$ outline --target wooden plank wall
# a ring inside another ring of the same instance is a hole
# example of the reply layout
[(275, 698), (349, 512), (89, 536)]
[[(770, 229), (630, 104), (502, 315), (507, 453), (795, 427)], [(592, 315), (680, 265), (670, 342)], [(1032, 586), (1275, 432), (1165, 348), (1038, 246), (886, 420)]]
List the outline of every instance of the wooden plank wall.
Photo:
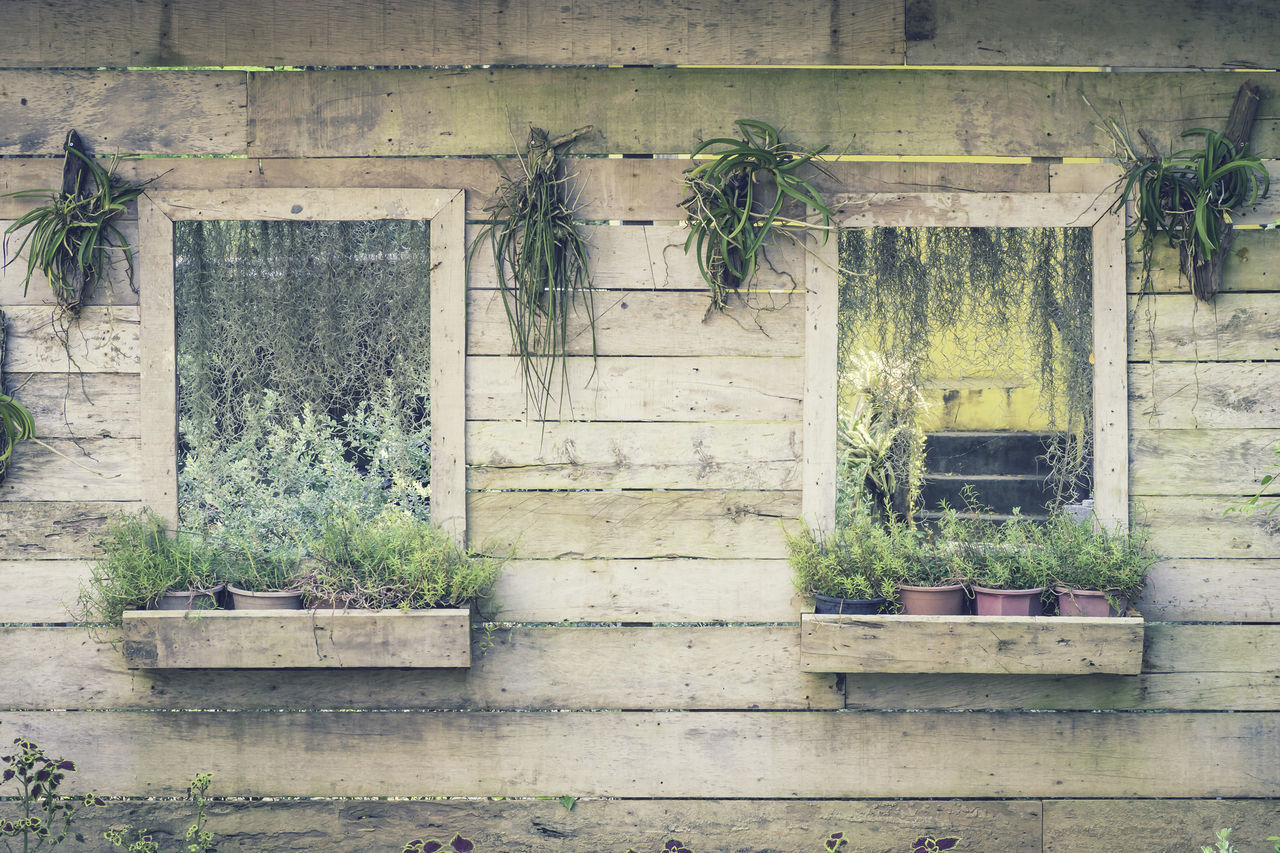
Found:
[[(656, 849), (671, 834), (704, 851), (817, 850), (828, 831), (848, 831), (857, 850), (903, 851), (918, 834), (955, 832), (974, 851), (1188, 850), (1230, 825), (1243, 851), (1279, 830), (1280, 700), (1280, 537), (1265, 519), (1222, 512), (1253, 490), (1280, 435), (1276, 356), (1278, 232), (1240, 230), (1228, 261), (1224, 292), (1210, 306), (1193, 302), (1165, 251), (1147, 287), (1130, 260), (1130, 494), (1164, 557), (1140, 606), (1150, 623), (1140, 676), (847, 676), (804, 674), (782, 530), (799, 515), (805, 337), (802, 259), (781, 251), (764, 309), (710, 314), (678, 225), (682, 161), (670, 158), (746, 116), (777, 123), (792, 140), (871, 160), (833, 163), (823, 185), (849, 210), (865, 192), (1095, 192), (1111, 180), (1110, 150), (1080, 95), (1170, 144), (1183, 128), (1221, 125), (1242, 74), (1179, 70), (1274, 67), (1280, 24), (1267, 3), (1233, 0), (1170, 13), (1159, 3), (838, 0), (539, 3), (529, 0), (408, 4), (323, 2), (0, 0), (0, 192), (56, 184), (62, 135), (74, 125), (100, 152), (147, 156), (121, 161), (121, 173), (168, 187), (464, 187), (474, 223), (500, 175), (497, 164), (532, 123), (557, 131), (594, 124), (572, 161), (595, 266), (601, 359), (574, 358), (572, 417), (529, 425), (490, 265), (473, 270), (467, 304), (468, 523), (472, 538), (514, 543), (519, 555), (500, 582), (504, 624), (476, 637), (471, 670), (134, 672), (67, 614), (105, 518), (139, 503), (138, 297), (118, 276), (72, 326), (55, 319), (40, 281), (24, 295), (15, 266), (0, 272), (0, 302), (9, 318), (8, 384), (34, 411), (48, 449), (23, 445), (0, 496), (0, 739), (25, 733), (81, 764), (74, 785), (121, 797), (85, 828), (89, 850), (103, 825), (128, 819), (181, 833), (185, 806), (145, 798), (179, 795), (192, 772), (212, 769), (216, 795), (268, 799), (216, 803), (212, 823), (225, 851), (396, 850), (409, 838), (461, 831), (491, 851)], [(1256, 73), (1266, 99), (1253, 136), (1256, 151), (1280, 152), (1280, 86)], [(1251, 225), (1280, 217), (1275, 201), (1238, 220)], [(25, 203), (0, 198), (0, 226), (22, 213)], [(549, 798), (581, 797), (571, 812)]]

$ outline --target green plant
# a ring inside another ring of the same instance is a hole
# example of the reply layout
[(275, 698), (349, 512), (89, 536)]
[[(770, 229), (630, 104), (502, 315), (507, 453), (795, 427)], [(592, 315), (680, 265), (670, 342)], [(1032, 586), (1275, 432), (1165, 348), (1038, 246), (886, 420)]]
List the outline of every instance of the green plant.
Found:
[[(0, 445), (0, 480), (2, 480), (9, 466), (14, 448), (20, 440), (34, 439), (36, 427), (33, 417), (28, 409), (21, 403), (9, 395), (0, 393)], [(3, 324), (3, 313), (0, 311), (0, 324)]]
[(870, 599), (880, 597), (893, 601), (896, 597), (896, 584), (906, 569), (906, 563), (917, 553), (920, 534), (895, 523), (880, 525), (869, 514), (859, 513), (829, 536), (821, 537), (807, 530), (797, 534), (787, 533), (790, 563), (793, 569), (796, 589), (807, 596), (819, 595), (850, 599)]
[[(826, 148), (811, 152), (780, 140), (778, 131), (764, 121), (741, 119), (734, 122), (742, 139), (719, 137), (704, 141), (692, 151), (691, 160), (708, 153), (715, 158), (686, 169), (684, 183), (689, 195), (680, 205), (686, 210), (690, 233), (684, 245), (685, 252), (695, 249), (701, 274), (710, 289), (713, 307), (724, 310), (730, 292), (738, 291), (754, 277), (759, 263), (759, 253), (773, 233), (794, 234), (799, 231), (816, 228), (829, 229), (832, 214), (813, 183), (801, 176), (802, 168), (812, 163)], [(783, 205), (790, 199), (813, 208), (821, 219), (820, 225), (782, 216)]]
[(395, 507), (387, 507), (374, 519), (364, 519), (349, 513), (326, 518), (319, 538), (310, 548), (311, 553), (301, 585), (310, 599), (332, 602), (337, 607), (382, 609), (389, 608), (407, 609), (464, 606), (487, 599), (504, 561), (500, 558), (485, 556), (456, 543), (448, 533)]
[(1219, 831), (1216, 837), (1216, 844), (1212, 846), (1201, 846), (1202, 853), (1239, 853), (1238, 849), (1230, 842), (1230, 834), (1232, 830), (1229, 828), (1224, 828)]
[(953, 836), (942, 837), (922, 836), (913, 843), (912, 853), (940, 853), (940, 851), (955, 849), (961, 840), (959, 837)]
[(164, 520), (145, 510), (138, 514), (117, 516), (109, 521), (101, 545), (102, 556), (92, 565), (89, 578), (80, 585), (76, 615), (81, 621), (99, 622), (114, 627), (121, 627), (123, 613), (127, 610), (147, 608), (167, 590), (208, 590), (225, 578), (225, 570), (214, 552), (202, 537), (179, 533), (170, 536)]
[(561, 407), (569, 397), (568, 354), (572, 341), (569, 335), (569, 318), (582, 304), (587, 317), (593, 359), (596, 353), (595, 314), (590, 284), (587, 247), (573, 220), (573, 204), (566, 189), (568, 180), (556, 153), (592, 129), (588, 126), (552, 140), (542, 128), (531, 127), (526, 156), (519, 158), (524, 173), (514, 178), (507, 175), (485, 211), (489, 218), (480, 229), (468, 252), (470, 257), (484, 240), (490, 244), (515, 352), (520, 361), (526, 401), (539, 420), (546, 417), (557, 364), (560, 369)]
[[(196, 818), (185, 834), (185, 844), (179, 849), (179, 853), (206, 853), (214, 849), (214, 839), (212, 833), (205, 829), (207, 817), (207, 793), (213, 775), (207, 773), (200, 773), (195, 776), (188, 788), (188, 798), (194, 801), (196, 806)], [(128, 825), (121, 829), (112, 828), (104, 832), (104, 837), (113, 847), (132, 853), (162, 853), (163, 849), (155, 839), (152, 831)]]
[(1094, 590), (1106, 593), (1109, 601), (1118, 608), (1122, 600), (1133, 600), (1142, 589), (1147, 573), (1158, 557), (1150, 548), (1150, 536), (1146, 528), (1136, 528), (1129, 531), (1109, 530), (1096, 525), (1092, 520), (1079, 521), (1064, 513), (1053, 513), (1041, 529), (1041, 545), (1047, 553), (1051, 584), (1069, 589)]
[(989, 512), (970, 502), (964, 514), (946, 512), (940, 524), (943, 535), (951, 546), (957, 570), (976, 585), (991, 589), (1011, 590), (1044, 589), (1047, 597), (1051, 566), (1050, 556), (1043, 543), (1042, 531), (1037, 522), (1023, 515), (1015, 508), (1013, 514), (997, 523), (989, 519)]
[(469, 840), (464, 838), (459, 834), (455, 834), (447, 844), (435, 839), (416, 839), (409, 842), (402, 848), (402, 853), (438, 853), (438, 851), (454, 851), (454, 853), (471, 853), (475, 848), (475, 844)]
[[(16, 800), (19, 810), (19, 816), (0, 818), (0, 840), (10, 852), (30, 853), (45, 847), (54, 848), (69, 837), (73, 821), (84, 807), (105, 805), (103, 800), (92, 793), (76, 798), (59, 794), (58, 789), (68, 773), (77, 771), (75, 762), (65, 759), (48, 757), (34, 741), (20, 737), (13, 741), (16, 751), (0, 758), (6, 767), (0, 777), (0, 784), (15, 782), (20, 792)], [(15, 847), (9, 839), (21, 839), (20, 847)]]
[(46, 202), (19, 217), (5, 231), (6, 254), (9, 237), (23, 229), (29, 229), (19, 244), (14, 257), (27, 250), (27, 270), (23, 282), (25, 293), (36, 270), (45, 275), (59, 304), (73, 312), (78, 311), (82, 302), (105, 277), (109, 266), (108, 253), (112, 250), (123, 252), (129, 283), (133, 283), (132, 251), (116, 223), (128, 204), (142, 194), (144, 186), (123, 181), (114, 174), (114, 169), (105, 169), (86, 153), (78, 135), (73, 129), (65, 140), (64, 187), (60, 190), (44, 189), (22, 190), (5, 195), (21, 199), (42, 199)]

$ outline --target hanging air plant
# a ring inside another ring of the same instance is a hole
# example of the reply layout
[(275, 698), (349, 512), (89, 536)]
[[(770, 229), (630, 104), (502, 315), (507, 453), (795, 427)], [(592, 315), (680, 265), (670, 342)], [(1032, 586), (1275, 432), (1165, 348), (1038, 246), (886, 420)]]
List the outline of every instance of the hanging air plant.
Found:
[(7, 325), (4, 313), (0, 310), (0, 482), (7, 473), (15, 446), (21, 440), (34, 439), (36, 427), (32, 414), (24, 405), (9, 395), (2, 393), (3, 385), (3, 365), (7, 332)]
[(558, 151), (593, 129), (588, 126), (552, 140), (542, 128), (531, 127), (527, 153), (519, 159), (524, 173), (506, 179), (485, 211), (490, 216), (470, 248), (472, 253), (483, 240), (490, 241), (514, 350), (519, 357), (527, 405), (539, 420), (547, 417), (557, 364), (560, 368), (561, 406), (569, 397), (568, 377), (569, 317), (582, 305), (587, 317), (593, 359), (596, 353), (595, 318), (588, 268), (587, 248), (573, 220), (573, 208)]
[(129, 202), (133, 201), (143, 192), (143, 186), (124, 182), (102, 166), (88, 154), (78, 134), (72, 129), (66, 139), (62, 190), (38, 189), (8, 193), (8, 197), (46, 201), (17, 219), (5, 231), (5, 255), (11, 235), (28, 228), (12, 259), (26, 251), (27, 269), (23, 282), (25, 293), (35, 272), (39, 271), (47, 278), (59, 305), (74, 313), (108, 273), (110, 251), (123, 252), (130, 286), (133, 282), (132, 250), (116, 224)]
[[(731, 292), (736, 292), (751, 281), (758, 267), (760, 251), (773, 233), (802, 231), (813, 227), (829, 228), (831, 213), (813, 184), (801, 176), (802, 168), (816, 159), (826, 148), (811, 152), (781, 141), (776, 129), (761, 121), (742, 119), (735, 121), (742, 139), (723, 137), (708, 140), (695, 147), (691, 159), (710, 152), (715, 158), (686, 170), (684, 184), (690, 194), (680, 205), (686, 209), (690, 233), (685, 243), (685, 252), (696, 249), (700, 272), (710, 289), (714, 308), (723, 309)], [(783, 205), (790, 200), (812, 207), (821, 216), (821, 226), (782, 216)]]

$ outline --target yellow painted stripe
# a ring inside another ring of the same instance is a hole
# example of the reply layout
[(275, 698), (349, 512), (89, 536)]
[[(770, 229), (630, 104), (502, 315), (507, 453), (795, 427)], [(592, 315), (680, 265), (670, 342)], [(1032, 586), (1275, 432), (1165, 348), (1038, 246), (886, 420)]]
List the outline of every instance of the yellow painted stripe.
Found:
[(813, 65), (767, 64), (746, 65), (742, 64), (677, 64), (675, 68), (682, 69), (764, 70), (870, 70), (969, 71), (1030, 72), (1085, 72), (1092, 73), (1103, 72), (1106, 68), (1099, 66), (996, 66), (974, 65)]
[[(1033, 159), (1029, 156), (985, 156), (981, 155), (963, 156), (939, 155), (821, 155), (814, 159), (826, 162), (884, 162), (929, 163), (982, 164), (1004, 164), (1017, 165), (1030, 164)], [(704, 153), (690, 159), (702, 160), (715, 160), (718, 155)]]

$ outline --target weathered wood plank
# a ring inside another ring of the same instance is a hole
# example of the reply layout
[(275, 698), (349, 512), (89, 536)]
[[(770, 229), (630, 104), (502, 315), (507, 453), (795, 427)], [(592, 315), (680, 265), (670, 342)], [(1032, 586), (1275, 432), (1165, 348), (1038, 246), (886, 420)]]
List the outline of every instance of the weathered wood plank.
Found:
[(1165, 5), (1151, 0), (1095, 7), (1093, 3), (1003, 0), (963, 0), (957, 3), (919, 5), (907, 14), (907, 64), (912, 65), (991, 65), (1120, 66), (1158, 68), (1274, 68), (1275, 19), (1264, 4), (1239, 0), (1231, 0), (1169, 16)]
[[(843, 708), (844, 696), (836, 676), (802, 673), (796, 665), (800, 635), (794, 627), (535, 627), (517, 626), (474, 634), (470, 670), (429, 671), (348, 669), (289, 671), (279, 669), (195, 670), (129, 670), (121, 650), (97, 641), (83, 628), (0, 628), (0, 696), (6, 708), (33, 710), (64, 707), (106, 710), (165, 710), (215, 707), (228, 710), (265, 710), (339, 708), (371, 710), (440, 710), (753, 709), (798, 710)], [(320, 611), (316, 623), (324, 625), (330, 614)]]
[(694, 557), (724, 559), (778, 559), (786, 556), (784, 523), (799, 516), (799, 492), (715, 491), (595, 492), (490, 492), (469, 494), (467, 502), (471, 542), (511, 551), (520, 558), (609, 558)]
[(134, 373), (138, 370), (139, 311), (136, 306), (91, 306), (83, 308), (77, 318), (51, 306), (17, 306), (5, 310), (9, 324), (6, 369), (16, 372)]
[[(509, 853), (545, 853), (551, 844), (562, 853), (594, 853), (629, 850), (658, 851), (669, 838), (680, 838), (693, 849), (729, 853), (759, 853), (764, 842), (773, 850), (818, 851), (831, 831), (844, 832), (854, 850), (905, 851), (923, 833), (960, 835), (969, 849), (1015, 853), (1041, 853), (1041, 803), (1033, 800), (919, 801), (893, 800), (634, 800), (578, 799), (571, 811), (552, 798), (539, 800), (504, 797), (493, 799), (246, 801), (211, 803), (209, 824), (223, 853), (284, 853), (313, 846), (323, 838), (326, 853), (368, 853), (372, 850), (399, 850), (411, 838), (438, 838), (447, 842), (455, 832), (476, 843), (476, 850)], [(77, 828), (88, 839), (97, 839), (109, 826), (125, 824), (153, 827), (157, 841), (182, 839), (195, 814), (186, 800), (143, 801), (112, 801), (106, 808), (89, 810), (77, 818)], [(1250, 816), (1261, 827), (1267, 810), (1238, 802), (1233, 812), (1223, 802), (1214, 814)], [(1205, 828), (1218, 826), (1205, 813)], [(1204, 831), (1182, 837), (1209, 838)], [(220, 793), (219, 779), (211, 793)]]
[(1174, 363), (1161, 362), (1152, 364), (1131, 364), (1129, 376), (1130, 419), (1135, 429), (1189, 430), (1270, 429), (1280, 428), (1280, 363)]
[[(571, 789), (583, 796), (632, 797), (1076, 797), (1274, 797), (1280, 794), (1280, 715), (1272, 713), (1130, 714), (720, 712), (584, 713), (283, 712), (183, 713), (19, 712), (5, 714), (6, 729), (25, 733), (53, 755), (76, 756), (79, 772), (66, 781), (69, 792), (92, 790), (108, 795), (178, 796), (184, 791), (193, 769), (211, 770), (223, 790), (246, 796), (385, 796), (421, 789), (423, 766), (430, 766), (435, 796), (557, 796)], [(963, 748), (981, 741), (983, 750)]]
[(133, 501), (141, 498), (139, 439), (49, 439), (44, 446), (31, 442), (24, 443), (15, 450), (8, 474), (0, 487), (0, 500), (9, 501)]
[[(1280, 233), (1273, 231), (1235, 229), (1229, 250), (1224, 262), (1222, 292), (1272, 292), (1280, 290), (1280, 276), (1276, 271), (1280, 261)], [(1190, 285), (1180, 276), (1178, 251), (1159, 241), (1153, 254), (1149, 285), (1151, 291), (1158, 293), (1187, 293)], [(1142, 275), (1140, 254), (1137, 249), (1137, 240), (1130, 240), (1129, 244), (1128, 261), (1130, 291), (1136, 293), (1148, 283)], [(1273, 183), (1280, 179), (1280, 167), (1273, 165)]]
[[(330, 71), (286, 74), (257, 72), (250, 75), (249, 153), (254, 156), (344, 156), (489, 153), (526, 133), (528, 124), (567, 129), (583, 125), (582, 104), (593, 104), (591, 122), (599, 133), (574, 145), (579, 153), (674, 153), (690, 151), (699, 140), (728, 134), (737, 118), (748, 115), (785, 128), (789, 141), (812, 148), (830, 144), (843, 154), (894, 155), (1110, 156), (1110, 145), (1080, 93), (1105, 111), (1122, 102), (1130, 125), (1150, 128), (1163, 148), (1181, 131), (1227, 113), (1241, 79), (1233, 73), (1178, 76), (1144, 73), (1116, 75), (1067, 72), (1020, 72), (877, 70), (622, 69), (479, 69), (463, 71)], [(1274, 150), (1280, 119), (1259, 119), (1253, 134), (1254, 150)]]
[(1137, 606), (1148, 619), (1244, 622), (1280, 622), (1280, 559), (1177, 559), (1158, 562), (1152, 569)]
[(1280, 445), (1280, 429), (1203, 429), (1135, 430), (1131, 432), (1129, 442), (1131, 471), (1130, 484), (1135, 495), (1172, 495), (1218, 493), (1251, 493), (1257, 490), (1263, 475), (1277, 460), (1273, 451)]
[(1231, 841), (1241, 850), (1266, 850), (1265, 838), (1276, 833), (1275, 827), (1280, 824), (1280, 804), (1273, 800), (1215, 800), (1057, 800), (1044, 802), (1044, 853), (1085, 853), (1110, 846), (1119, 850), (1136, 843), (1143, 850), (1152, 853), (1180, 853), (1213, 843), (1219, 829), (1232, 827)]
[(304, 611), (126, 611), (123, 624), (123, 654), (128, 667), (147, 669), (362, 668), (379, 667), (454, 668), (470, 666), (470, 610), (466, 609), (355, 611), (332, 609)]
[[(467, 190), (467, 218), (480, 220), (504, 174), (514, 163), (488, 157), (354, 158), (150, 158), (119, 161), (117, 174), (135, 182), (153, 180), (152, 188), (345, 187), (454, 187)], [(687, 159), (608, 159), (570, 155), (565, 158), (577, 204), (574, 215), (583, 220), (681, 221), (686, 213), (680, 208), (682, 172), (691, 164)], [(813, 170), (814, 182), (831, 201), (840, 193), (958, 191), (981, 192), (1045, 192), (1048, 188), (1045, 164), (998, 164), (828, 161), (822, 165), (829, 177)], [(0, 193), (49, 187), (59, 181), (60, 160), (46, 159), (0, 159)], [(0, 218), (13, 218), (33, 207), (33, 201), (0, 197)], [(597, 286), (604, 286), (603, 244), (593, 236), (592, 243)], [(492, 155), (509, 155), (516, 150), (508, 139), (493, 147)], [(675, 246), (683, 246), (683, 236), (673, 241)]]
[(801, 668), (809, 672), (829, 672), (1059, 674), (1137, 674), (1142, 668), (1143, 620), (1136, 618), (948, 616), (832, 616), (808, 613), (802, 617)]
[[(780, 357), (724, 357), (710, 358), (654, 357), (633, 359), (604, 357), (594, 361), (589, 358), (569, 358), (569, 399), (562, 408), (558, 402), (560, 374), (557, 369), (549, 413), (556, 413), (563, 420), (634, 421), (798, 421), (800, 417), (804, 367), (802, 358)], [(516, 357), (468, 357), (467, 416), (469, 420), (518, 420), (526, 417), (524, 390)]]
[[(756, 355), (799, 356), (803, 350), (804, 297), (800, 294), (757, 294), (752, 299), (769, 303), (769, 307), (750, 307), (736, 300), (726, 312), (713, 310), (706, 292), (610, 291), (593, 293), (595, 353), (602, 356), (752, 356)], [(473, 291), (468, 295), (467, 344), (469, 355), (507, 355), (513, 352), (510, 327), (500, 291)], [(593, 345), (591, 316), (583, 300), (578, 298), (566, 326), (569, 353), (590, 356)]]
[(135, 502), (52, 502), (32, 501), (14, 502), (0, 501), (0, 560), (78, 560), (95, 556), (95, 547), (108, 519), (117, 513), (138, 511), (142, 506)]
[(62, 1), (32, 6), (14, 1), (10, 28), (0, 40), (0, 50), (15, 67), (156, 66), (383, 66), (687, 64), (895, 65), (903, 60), (902, 2), (798, 0), (746, 7), (724, 0), (656, 4), (641, 9), (619, 0), (550, 7), (535, 0), (422, 3), (370, 6), (296, 0), (276, 0), (269, 15), (248, 0), (226, 0), (216, 4), (143, 0), (123, 9), (106, 2), (75, 3)]
[(468, 471), (467, 482), (469, 489), (574, 489), (618, 488), (687, 489), (794, 489), (799, 487), (800, 430), (796, 424), (721, 424), (643, 423), (624, 426), (604, 423), (549, 423), (544, 427), (538, 423), (472, 421), (467, 428)]
[(1189, 293), (1130, 298), (1130, 359), (1139, 362), (1158, 360), (1195, 362), (1271, 360), (1280, 358), (1280, 295), (1264, 293), (1221, 293), (1210, 303), (1201, 302)]
[(1259, 514), (1223, 513), (1227, 508), (1238, 504), (1244, 499), (1237, 496), (1189, 495), (1185, 496), (1143, 496), (1135, 499), (1131, 514), (1136, 523), (1145, 524), (1152, 532), (1151, 544), (1156, 553), (1170, 559), (1193, 558), (1280, 558), (1280, 530), (1275, 519)]
[(1250, 673), (1257, 675), (1280, 673), (1280, 626), (1262, 625), (1152, 625), (1143, 663), (1143, 672), (1173, 672), (1184, 671)]
[(216, 154), (243, 153), (246, 145), (246, 79), (243, 72), (199, 71), (91, 71), (9, 70), (0, 72), (0, 155), (61, 155), (67, 129), (80, 128), (95, 154)]
[(31, 411), (37, 425), (37, 434), (43, 438), (138, 438), (140, 429), (138, 376), (134, 374), (6, 373), (7, 390)]
[[(0, 305), (54, 305), (55, 298), (45, 276), (37, 270), (32, 274), (29, 285), (24, 289), (23, 281), (27, 274), (27, 252), (15, 257), (17, 250), (29, 229), (25, 228), (0, 238), (4, 243), (4, 262), (0, 264)], [(108, 269), (107, 281), (95, 289), (82, 303), (88, 305), (137, 305), (139, 295), (129, 284), (126, 258), (122, 251), (114, 251), (107, 254), (112, 263)], [(117, 223), (127, 244), (131, 246), (135, 265), (137, 264), (137, 230), (136, 219)], [(13, 223), (0, 218), (0, 234), (4, 234)]]
[(500, 618), (518, 621), (647, 621), (670, 622), (693, 621), (796, 621), (800, 608), (793, 589), (791, 568), (784, 559), (710, 560), (644, 559), (640, 560), (515, 560), (507, 562), (495, 588), (495, 599), (501, 608)]
[(82, 561), (32, 560), (2, 560), (0, 564), (0, 622), (72, 622), (71, 609), (76, 599), (80, 582), (88, 577), (90, 565)]
[(1131, 479), (1128, 448), (1127, 323), (1125, 272), (1123, 261), (1124, 214), (1117, 209), (1104, 212), (1093, 226), (1091, 237), (1092, 267), (1093, 348), (1090, 359), (1094, 366), (1093, 387), (1093, 489), (1094, 514), (1100, 523), (1111, 529), (1127, 530)]

